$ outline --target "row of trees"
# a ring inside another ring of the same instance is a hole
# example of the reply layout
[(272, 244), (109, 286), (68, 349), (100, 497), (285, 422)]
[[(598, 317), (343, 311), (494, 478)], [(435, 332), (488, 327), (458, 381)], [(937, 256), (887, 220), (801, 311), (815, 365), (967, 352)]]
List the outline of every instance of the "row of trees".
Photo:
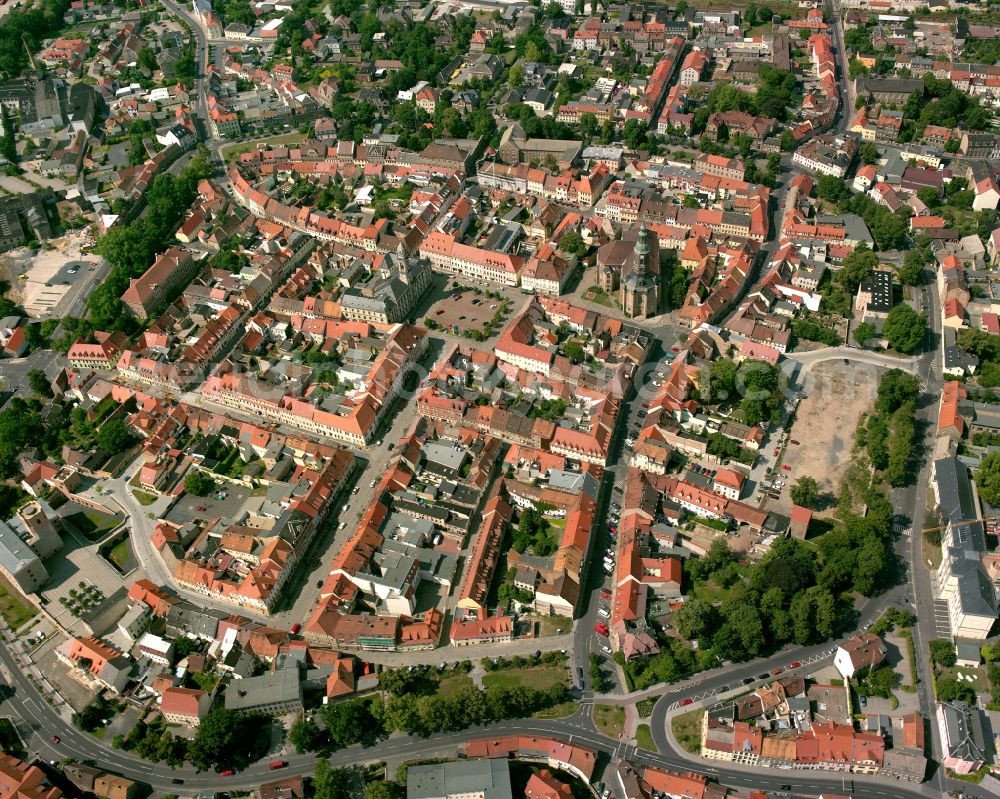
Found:
[(146, 211), (132, 223), (113, 226), (97, 244), (96, 251), (108, 261), (112, 269), (103, 283), (88, 296), (91, 321), (96, 329), (131, 331), (133, 324), (130, 315), (126, 313), (119, 298), (133, 280), (141, 275), (153, 262), (157, 254), (162, 251), (183, 215), (197, 195), (197, 187), (200, 180), (210, 175), (210, 167), (204, 154), (198, 153), (178, 177), (165, 173), (155, 177), (146, 195)]
[(249, 715), (217, 706), (201, 721), (193, 740), (171, 735), (161, 717), (151, 722), (140, 721), (127, 736), (116, 736), (112, 742), (115, 747), (134, 752), (154, 762), (165, 761), (168, 766), (179, 767), (186, 761), (201, 771), (224, 769), (242, 770), (265, 756), (270, 746), (271, 720), (265, 716)]
[(483, 690), (468, 686), (448, 695), (423, 692), (420, 683), (391, 681), (382, 685), (389, 695), (385, 700), (377, 696), (329, 704), (321, 710), (323, 728), (312, 718), (299, 717), (291, 729), (290, 740), (299, 752), (311, 751), (327, 753), (359, 743), (368, 747), (394, 731), (424, 736), (440, 732), (465, 729), (470, 726), (529, 716), (535, 712), (569, 700), (569, 690), (562, 682), (545, 691), (524, 687), (491, 686)]
[(883, 473), (884, 478), (893, 486), (906, 485), (910, 480), (916, 436), (915, 419), (917, 401), (920, 391), (920, 382), (916, 377), (894, 368), (886, 373), (880, 382), (875, 408), (866, 421), (865, 426), (858, 429), (858, 445), (864, 447), (873, 467)]

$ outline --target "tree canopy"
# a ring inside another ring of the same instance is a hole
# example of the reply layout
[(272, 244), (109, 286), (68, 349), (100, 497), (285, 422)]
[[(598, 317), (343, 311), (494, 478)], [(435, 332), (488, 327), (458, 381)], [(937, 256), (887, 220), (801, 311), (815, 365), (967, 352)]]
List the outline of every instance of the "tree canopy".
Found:
[(926, 318), (908, 305), (901, 304), (894, 307), (889, 313), (883, 325), (883, 332), (892, 348), (909, 355), (919, 349), (924, 341), (926, 328)]

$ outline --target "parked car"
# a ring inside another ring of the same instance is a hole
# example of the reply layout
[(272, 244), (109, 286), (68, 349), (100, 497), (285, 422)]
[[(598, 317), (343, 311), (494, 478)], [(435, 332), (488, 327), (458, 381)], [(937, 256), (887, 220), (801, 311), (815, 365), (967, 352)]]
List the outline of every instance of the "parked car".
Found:
[(290, 629), (291, 634), (298, 634), (301, 628), (301, 623), (294, 623)]
[(235, 772), (231, 769), (226, 769), (219, 772), (219, 776), (233, 776)]
[(50, 737), (50, 741), (54, 744), (59, 744), (61, 740), (59, 736), (53, 735)]
[(780, 667), (776, 667), (771, 670), (770, 674), (774, 676), (777, 676), (783, 673), (784, 669)]
[(610, 647), (606, 645), (602, 645), (601, 647), (601, 651), (608, 655), (613, 655), (612, 651)]
[(598, 611), (598, 615), (604, 618), (610, 618), (610, 611), (606, 608), (601, 607)]
[(601, 598), (607, 600), (611, 598), (612, 594), (610, 590), (606, 589), (601, 589)]
[(680, 701), (680, 705), (682, 706), (686, 706), (692, 704), (693, 700), (690, 698), (685, 698)]
[(767, 495), (772, 499), (776, 500), (780, 499), (780, 495), (772, 492)]
[(593, 628), (595, 632), (603, 637), (607, 637), (609, 632), (609, 626), (603, 623), (598, 623)]
[(270, 763), (269, 767), (271, 770), (275, 770), (284, 768), (288, 765), (287, 761), (280, 760), (276, 761)]
[(748, 685), (754, 682), (754, 678), (752, 677), (747, 677), (742, 680), (742, 681), (744, 685)]
[(784, 464), (783, 466), (782, 464), (782, 469), (786, 471), (791, 471), (792, 467), (790, 465), (786, 464)]
[(775, 457), (777, 457), (779, 453), (779, 449), (775, 448), (777, 449), (774, 449), (772, 455)]
[(794, 439), (789, 442), (794, 445), (798, 445), (801, 443), (797, 440), (794, 440)]
[(796, 669), (801, 667), (801, 662), (797, 661), (793, 661), (793, 662), (789, 664), (789, 669)]

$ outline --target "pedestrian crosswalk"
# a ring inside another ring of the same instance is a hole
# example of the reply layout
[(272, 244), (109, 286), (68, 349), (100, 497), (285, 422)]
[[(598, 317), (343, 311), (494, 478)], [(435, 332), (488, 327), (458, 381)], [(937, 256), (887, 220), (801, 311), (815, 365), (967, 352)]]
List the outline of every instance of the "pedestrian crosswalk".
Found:
[(895, 522), (892, 527), (892, 532), (896, 534), (900, 534), (904, 536), (909, 536), (910, 532), (910, 528), (904, 523), (900, 522)]

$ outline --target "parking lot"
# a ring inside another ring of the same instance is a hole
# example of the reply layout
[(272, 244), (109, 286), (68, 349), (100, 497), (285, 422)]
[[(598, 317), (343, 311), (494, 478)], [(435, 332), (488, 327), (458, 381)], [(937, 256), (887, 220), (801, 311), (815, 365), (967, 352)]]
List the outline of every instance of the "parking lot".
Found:
[(491, 321), (501, 307), (501, 300), (488, 297), (484, 293), (478, 296), (472, 290), (452, 292), (435, 303), (428, 312), (426, 318), (453, 334), (460, 334), (465, 331), (476, 331), (483, 332), (487, 323)]
[(172, 506), (165, 517), (168, 521), (182, 526), (191, 521), (218, 518), (237, 520), (246, 512), (258, 509), (265, 500), (264, 496), (252, 496), (252, 490), (244, 486), (227, 483), (217, 484), (217, 493), (204, 497), (185, 494)]
[(86, 253), (80, 249), (88, 240), (84, 234), (76, 232), (54, 242), (55, 250), (41, 250), (33, 256), (30, 250), (22, 249), (13, 251), (10, 256), (14, 262), (12, 269), (11, 282), (25, 310), (31, 317), (40, 319), (72, 315), (79, 310), (91, 287), (103, 279), (108, 267), (100, 257)]

